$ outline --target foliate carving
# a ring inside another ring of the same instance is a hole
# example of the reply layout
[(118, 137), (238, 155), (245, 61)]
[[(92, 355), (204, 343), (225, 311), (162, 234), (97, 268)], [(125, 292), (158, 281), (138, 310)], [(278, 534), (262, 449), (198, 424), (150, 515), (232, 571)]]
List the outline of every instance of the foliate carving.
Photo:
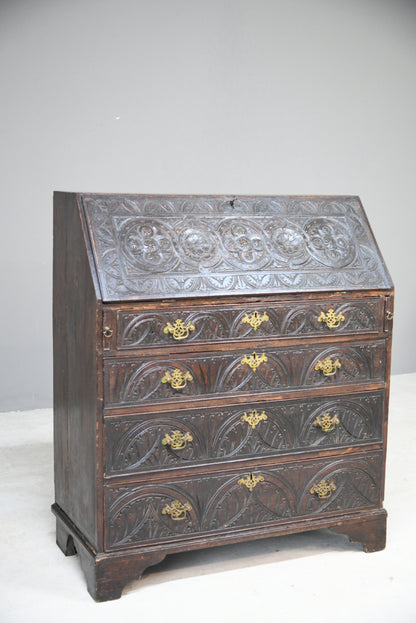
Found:
[(272, 242), (271, 248), (274, 256), (280, 261), (288, 264), (292, 266), (301, 265), (307, 261), (307, 253), (305, 241), (302, 230), (292, 223), (284, 224), (284, 221), (273, 221), (267, 225), (267, 232)]
[(220, 241), (216, 231), (206, 223), (202, 227), (200, 221), (187, 218), (183, 223), (181, 227), (178, 227), (178, 241), (177, 250), (181, 261), (188, 265), (196, 268), (208, 270), (211, 266), (215, 266), (220, 260)]
[(176, 255), (174, 252), (175, 233), (162, 222), (148, 219), (141, 221), (130, 220), (125, 223), (120, 230), (119, 235), (119, 249), (123, 254), (129, 263), (144, 272), (152, 271), (161, 272), (167, 272), (172, 270), (178, 262)]
[[(337, 315), (340, 320), (340, 324), (331, 328), (335, 333), (352, 333), (377, 331), (379, 326), (378, 316), (379, 312), (380, 301), (376, 299), (365, 301), (340, 302), (336, 307)], [(312, 302), (293, 305), (288, 309), (282, 320), (282, 335), (290, 335), (317, 334), (328, 331), (326, 324), (320, 320), (331, 305), (334, 305), (334, 301), (326, 303), (324, 302)]]
[[(156, 311), (137, 314), (129, 312), (119, 312), (118, 317), (119, 321), (118, 348), (123, 349), (136, 348), (141, 346), (170, 343), (172, 339), (169, 335), (170, 331), (165, 330), (168, 323), (174, 327), (177, 320), (177, 312), (172, 313), (164, 312)], [(232, 318), (230, 311), (217, 310), (209, 311), (196, 310), (188, 313), (181, 311), (181, 316), (184, 326), (189, 328), (189, 332), (186, 336), (186, 341), (216, 341), (227, 339), (231, 330)]]
[[(180, 310), (180, 323), (190, 331), (185, 331), (187, 342), (209, 341), (213, 342), (243, 337), (250, 338), (264, 336), (283, 337), (287, 336), (316, 335), (330, 332), (324, 323), (318, 320), (335, 302), (321, 302), (312, 301), (304, 303), (276, 304), (269, 308), (249, 313), (247, 309), (225, 307), (191, 310)], [(141, 346), (170, 343), (172, 339), (168, 325), (174, 330), (178, 319), (178, 312), (164, 312), (156, 310), (137, 313), (120, 311), (118, 315), (118, 328), (117, 347), (121, 349), (137, 348)], [(378, 318), (381, 303), (379, 299), (339, 303), (336, 307), (337, 315), (341, 314), (345, 319), (340, 325), (330, 330), (339, 333), (374, 332), (378, 330)]]
[[(342, 508), (354, 509), (363, 508), (370, 508), (380, 504), (380, 483), (377, 476), (377, 460), (370, 455), (362, 460), (352, 460), (348, 462), (337, 461), (319, 471), (313, 480), (308, 482), (308, 489), (303, 491), (299, 506), (302, 513), (311, 514), (326, 512), (335, 512)], [(323, 480), (330, 488), (326, 496), (324, 485), (320, 490), (319, 485)], [(321, 495), (314, 489), (316, 482)], [(317, 495), (313, 495), (316, 491)]]
[[(311, 409), (302, 421), (299, 433), (299, 445), (303, 447), (326, 446), (340, 446), (373, 440), (375, 441), (381, 439), (382, 414), (383, 408), (382, 397), (378, 394), (371, 394), (357, 398), (353, 396), (331, 399), (311, 405)], [(325, 430), (316, 425), (316, 421), (331, 421), (330, 430)]]
[[(134, 361), (112, 362), (106, 363), (105, 368), (107, 372), (109, 404), (132, 404), (155, 399), (162, 400), (176, 400), (179, 392), (181, 397), (206, 393), (205, 384), (194, 374), (192, 361), (186, 361), (165, 360), (160, 362), (145, 362), (141, 364)], [(114, 386), (109, 380), (113, 376)], [(173, 383), (169, 383), (169, 378), (173, 378)], [(166, 370), (173, 370), (172, 375)]]
[(296, 516), (296, 492), (285, 479), (277, 476), (270, 470), (262, 475), (261, 487), (245, 487), (244, 478), (232, 478), (221, 485), (208, 502), (203, 518), (203, 529), (210, 531), (239, 527), (259, 525), (281, 519)]
[[(322, 351), (307, 368), (305, 381), (307, 385), (319, 385), (325, 383), (346, 383), (355, 382), (359, 380), (368, 380), (376, 378), (382, 378), (384, 373), (384, 367), (383, 358), (381, 354), (383, 347), (381, 343), (372, 343), (367, 345), (362, 344), (358, 347), (346, 346), (329, 348)], [(332, 362), (331, 374), (326, 375), (321, 370), (327, 360)], [(378, 359), (376, 352), (380, 353)]]
[[(159, 540), (197, 532), (199, 527), (199, 521), (194, 508), (195, 501), (187, 497), (182, 490), (178, 489), (173, 483), (167, 486), (144, 486), (135, 490), (127, 487), (120, 487), (114, 492), (117, 496), (108, 509), (108, 522), (107, 539), (112, 547), (125, 547), (129, 545), (133, 545), (139, 541)], [(179, 504), (183, 508), (183, 517), (181, 521), (172, 518), (167, 509), (173, 507), (173, 512), (180, 512)]]
[(260, 269), (269, 263), (269, 255), (261, 226), (257, 226), (257, 222), (239, 218), (240, 219), (224, 219), (218, 226), (218, 230), (224, 251), (224, 260), (230, 265), (239, 268)]
[(85, 195), (83, 199), (105, 300), (125, 300), (173, 295), (182, 296), (212, 293), (251, 292), (356, 288), (389, 287), (390, 283), (366, 222), (359, 223), (362, 213), (359, 202), (354, 197), (337, 199), (268, 197), (259, 198), (189, 197), (101, 196)]
[[(148, 418), (141, 416), (129, 422), (106, 418), (106, 474), (113, 474), (166, 468), (209, 461), (276, 455), (299, 449), (322, 447), (330, 448), (381, 440), (383, 404), (382, 395), (378, 392), (323, 399), (295, 400), (258, 404), (248, 413), (244, 407), (233, 407), (175, 412), (166, 417)], [(177, 448), (163, 441), (172, 436), (174, 430), (183, 439), (192, 437), (192, 442)], [(324, 421), (326, 417), (330, 422), (339, 421), (330, 431), (315, 425), (317, 420)]]
[[(184, 399), (200, 395), (212, 395), (285, 391), (329, 382), (343, 384), (368, 381), (383, 378), (384, 372), (384, 341), (368, 343), (340, 344), (336, 347), (325, 348), (321, 346), (295, 347), (267, 349), (262, 354), (262, 363), (255, 370), (246, 365), (242, 365), (242, 353), (215, 353), (208, 355), (194, 354), (192, 358), (168, 359), (151, 361), (131, 359), (115, 360), (107, 360), (104, 365), (105, 401), (106, 406), (130, 404), (140, 404), (148, 400), (171, 401), (177, 400), (178, 390)], [(317, 370), (318, 361), (324, 361), (328, 357), (343, 363), (334, 376), (325, 376)], [(188, 379), (192, 378), (192, 382), (178, 381), (177, 390), (166, 381), (166, 370), (178, 370), (178, 379)]]
[[(208, 442), (204, 428), (198, 426), (198, 413), (184, 418), (177, 418), (172, 416), (168, 418), (148, 419), (139, 418), (139, 422), (122, 422), (118, 421), (106, 423), (106, 472), (110, 474), (128, 472), (145, 469), (153, 469), (159, 467), (168, 467), (180, 463), (200, 460), (200, 458), (207, 455), (206, 443)], [(172, 428), (181, 435), (184, 440), (189, 441), (191, 437), (193, 442), (179, 447), (175, 444), (164, 443), (167, 437), (172, 437)]]
[(231, 529), (237, 527), (255, 528), (264, 524), (290, 518), (368, 508), (377, 508), (381, 503), (381, 483), (377, 477), (382, 463), (382, 452), (374, 452), (365, 456), (311, 461), (304, 464), (288, 463), (249, 475), (236, 472), (216, 476), (181, 479), (169, 483), (137, 486), (109, 487), (106, 492), (106, 545), (109, 549), (132, 546), (138, 543), (162, 542), (168, 539)]
[(340, 268), (350, 265), (353, 261), (357, 252), (354, 242), (349, 232), (344, 228), (342, 224), (334, 219), (324, 218), (311, 219), (304, 227), (308, 248), (312, 256), (316, 258), (319, 262), (327, 266), (335, 268)]

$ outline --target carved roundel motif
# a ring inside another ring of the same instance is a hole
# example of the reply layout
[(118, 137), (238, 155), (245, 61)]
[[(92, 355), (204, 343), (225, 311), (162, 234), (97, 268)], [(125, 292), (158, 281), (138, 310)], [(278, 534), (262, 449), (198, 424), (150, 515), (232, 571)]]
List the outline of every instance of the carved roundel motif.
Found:
[(174, 233), (165, 224), (153, 219), (150, 220), (134, 219), (127, 221), (120, 231), (120, 243), (119, 247), (128, 260), (137, 268), (143, 271), (167, 272), (173, 268), (178, 261), (173, 245)]
[(333, 219), (327, 218), (317, 218), (309, 220), (305, 225), (304, 230), (306, 237), (306, 241), (310, 254), (318, 261), (326, 266), (339, 268), (349, 265), (354, 260), (356, 253), (355, 246), (351, 237), (344, 227), (338, 222)]
[(282, 225), (275, 228), (269, 227), (268, 231), (270, 238), (271, 247), (274, 254), (281, 260), (288, 262), (293, 261), (306, 260), (308, 256), (304, 238), (301, 230), (289, 224), (290, 225)]
[(263, 231), (254, 222), (243, 219), (230, 219), (223, 222), (219, 227), (222, 243), (226, 251), (226, 256), (227, 261), (236, 266), (241, 268), (242, 264), (254, 269), (262, 268), (269, 260), (269, 256), (264, 241)]
[(183, 226), (179, 234), (179, 244), (178, 251), (185, 264), (192, 263), (200, 267), (211, 266), (220, 260), (219, 245), (216, 233), (209, 227), (205, 223), (203, 227), (199, 224), (192, 221)]

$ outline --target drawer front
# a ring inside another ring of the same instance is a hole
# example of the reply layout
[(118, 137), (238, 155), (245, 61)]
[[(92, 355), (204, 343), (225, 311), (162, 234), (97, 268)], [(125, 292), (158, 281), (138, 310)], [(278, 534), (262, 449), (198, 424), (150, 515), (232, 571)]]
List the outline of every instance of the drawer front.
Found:
[(183, 537), (231, 531), (240, 528), (250, 528), (283, 522), (296, 517), (315, 516), (352, 510), (375, 508), (382, 506), (380, 472), (382, 465), (382, 452), (374, 452), (364, 456), (286, 464), (277, 467), (207, 476), (196, 477), (161, 483), (106, 487), (105, 498), (105, 541), (107, 550), (173, 540)]
[(105, 325), (116, 325), (117, 329), (114, 335), (104, 339), (104, 348), (109, 349), (125, 350), (158, 345), (165, 345), (195, 343), (214, 343), (232, 340), (308, 336), (367, 333), (381, 332), (383, 300), (381, 297), (350, 301), (340, 300), (328, 300), (276, 303), (270, 304), (260, 303), (256, 306), (250, 304), (244, 307), (208, 307), (201, 309), (189, 309), (179, 308), (174, 311), (157, 309), (150, 309), (146, 311), (110, 311), (105, 319)]
[(243, 352), (196, 354), (191, 357), (149, 359), (145, 358), (121, 359), (105, 359), (104, 364), (104, 398), (106, 407), (147, 404), (154, 401), (163, 403), (185, 401), (198, 396), (222, 396), (289, 391), (294, 389), (335, 385), (344, 385), (383, 380), (385, 372), (385, 340), (372, 342), (358, 343), (343, 343), (332, 345), (309, 345), (301, 347), (278, 348)]
[(206, 462), (279, 455), (298, 450), (324, 449), (379, 442), (382, 436), (383, 392), (375, 392), (367, 394), (305, 400), (278, 401), (220, 408), (173, 412), (162, 416), (139, 416), (128, 418), (108, 418), (105, 423), (105, 459), (107, 476), (127, 474), (192, 465)]

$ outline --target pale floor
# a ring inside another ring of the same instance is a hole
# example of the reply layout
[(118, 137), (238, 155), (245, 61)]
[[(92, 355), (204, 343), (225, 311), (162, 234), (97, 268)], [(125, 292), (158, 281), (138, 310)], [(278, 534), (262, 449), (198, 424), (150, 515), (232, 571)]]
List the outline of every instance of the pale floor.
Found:
[(51, 409), (0, 414), (1, 489), (0, 623), (71, 622), (137, 621), (143, 623), (209, 623), (226, 621), (280, 623), (297, 622), (416, 623), (416, 542), (414, 531), (416, 512), (416, 374), (393, 376), (392, 383), (385, 505), (389, 513), (387, 548), (381, 552), (365, 555), (358, 544), (350, 544), (347, 538), (324, 531), (277, 538), (172, 556), (126, 588), (120, 600), (96, 604), (87, 592), (78, 557), (65, 558), (55, 543), (55, 526), (50, 506), (53, 501), (52, 414)]

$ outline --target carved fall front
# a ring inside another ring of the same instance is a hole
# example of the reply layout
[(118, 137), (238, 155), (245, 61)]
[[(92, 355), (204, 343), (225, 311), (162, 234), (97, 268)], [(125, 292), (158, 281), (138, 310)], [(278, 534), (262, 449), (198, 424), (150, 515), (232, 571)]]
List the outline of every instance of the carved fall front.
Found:
[(366, 226), (357, 220), (358, 201), (353, 197), (343, 201), (321, 198), (256, 198), (244, 197), (228, 201), (223, 197), (195, 197), (191, 202), (185, 197), (155, 197), (105, 198), (91, 195), (83, 198), (97, 262), (100, 267), (100, 279), (105, 301), (129, 299), (132, 293), (138, 298), (158, 297), (167, 295), (188, 296), (210, 293), (286, 291), (296, 288), (306, 290), (343, 289), (347, 286), (366, 288), (389, 282), (384, 269), (371, 245), (370, 234)]

